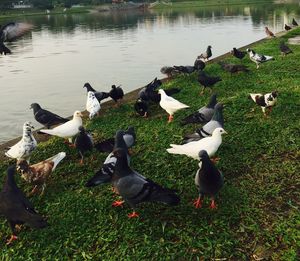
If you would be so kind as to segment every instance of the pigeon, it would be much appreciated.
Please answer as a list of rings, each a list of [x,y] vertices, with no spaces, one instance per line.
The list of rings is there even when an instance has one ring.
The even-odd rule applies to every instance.
[[[10,42],[16,40],[22,36],[26,33],[30,31],[33,27],[31,24],[25,23],[10,22],[2,26],[0,26],[0,54],[5,54],[3,55],[9,54],[11,53],[10,49],[7,48],[4,44],[4,42]]]
[[[83,164],[84,156],[85,152],[90,151],[93,149],[94,144],[92,136],[89,132],[85,130],[83,126],[81,126],[78,128],[79,132],[75,139],[74,143],[75,147],[78,151],[81,158],[80,163],[81,164]]]
[[[135,102],[134,107],[135,111],[141,116],[146,118],[148,115],[148,108],[149,110],[148,102],[140,98]]]
[[[169,115],[168,121],[169,123],[172,122],[173,118],[173,114],[177,111],[181,109],[188,108],[189,106],[182,103],[178,101],[172,97],[167,95],[163,89],[160,89],[159,92],[161,96],[160,105]]]
[[[127,130],[125,131],[123,131],[123,138],[127,147],[128,148],[129,148],[133,147],[136,141],[136,134],[133,126],[129,126]],[[108,152],[108,153],[112,152],[114,147],[115,147],[115,138],[110,138],[108,139],[96,144],[95,146],[98,151],[104,152]]]
[[[93,119],[97,114],[98,116],[101,107],[99,102],[95,96],[95,94],[91,91],[89,91],[87,96],[86,109],[89,113],[89,119]]]
[[[123,99],[124,94],[123,90],[120,86],[116,87],[116,85],[112,85],[111,90],[109,93],[110,96],[117,104],[118,100]]]
[[[222,68],[223,70],[232,73],[230,74],[241,72],[249,72],[249,70],[245,65],[239,64],[230,64],[222,62],[219,62],[219,64]]]
[[[193,66],[173,66],[179,73],[188,74],[190,74],[196,71],[196,68]]]
[[[40,130],[41,133],[45,133],[50,135],[57,136],[63,138],[68,138],[70,143],[72,142],[72,137],[78,134],[79,132],[79,127],[82,126],[82,118],[81,120],[82,115],[80,111],[75,111],[73,115],[73,118],[67,122],[61,125],[49,130],[44,129]]]
[[[194,68],[197,70],[202,70],[204,69],[206,65],[205,66],[205,62],[202,61],[200,57],[201,56],[197,56],[197,57],[194,63]]]
[[[248,52],[241,51],[236,48],[233,48],[233,49],[230,53],[235,57],[241,60],[244,58],[247,53]]]
[[[55,125],[67,122],[69,119],[64,118],[53,113],[47,110],[41,108],[41,106],[37,103],[32,103],[30,107],[30,109],[33,109],[33,112],[35,120],[46,127],[48,129]]]
[[[288,25],[286,24],[285,23],[284,28],[287,32],[288,31],[292,29],[293,28]]]
[[[298,26],[298,24],[294,18],[293,17],[292,24],[294,26]]]
[[[34,194],[39,186],[41,186],[42,187],[40,196],[41,194],[42,196],[46,187],[46,182],[50,175],[55,169],[62,159],[65,158],[66,154],[65,152],[60,152],[54,156],[38,163],[31,165],[29,165],[27,161],[22,159],[17,161],[17,170],[21,173],[21,177],[27,182],[34,185],[34,187],[32,191],[31,190],[31,194]]]
[[[271,112],[273,106],[275,106],[277,102],[278,93],[277,91],[273,91],[273,92],[265,94],[255,93],[257,94],[252,93],[248,96],[258,105],[261,106],[264,116],[267,116],[266,111],[267,107]]]
[[[34,137],[32,133],[32,131],[34,128],[30,122],[25,122],[23,126],[23,134],[22,138],[18,143],[11,147],[10,148],[5,154],[8,157],[13,158],[18,160],[23,159],[27,160],[29,163],[30,156],[33,151],[37,146],[37,142]]]
[[[250,60],[251,60],[256,63],[257,67],[258,70],[260,64],[271,60],[275,60],[274,59],[272,56],[262,55],[257,53],[253,50],[248,48],[247,51],[249,54]]]
[[[208,61],[211,56],[212,56],[212,52],[211,51],[212,47],[209,45],[207,48],[206,52],[203,53],[198,56],[200,58],[198,59],[203,59],[204,61]]]
[[[188,143],[193,141],[197,141],[201,139],[212,135],[213,131],[217,128],[222,128],[224,127],[223,108],[224,107],[222,103],[217,103],[214,109],[214,113],[210,121],[207,123],[201,128],[196,130],[196,132],[192,134],[184,136],[183,144]]]
[[[28,224],[31,228],[43,228],[48,225],[45,219],[35,211],[33,206],[25,196],[22,191],[18,188],[14,179],[15,169],[15,165],[8,167],[7,171],[7,175],[4,182],[2,190],[0,193],[0,210],[1,216],[4,216],[7,220],[10,226],[12,233],[11,237],[7,242],[8,245],[12,243],[15,240],[17,240],[17,236],[16,225],[24,224],[24,223]]]
[[[199,192],[199,196],[194,202],[194,206],[201,209],[203,200],[205,195],[210,196],[211,202],[210,209],[216,209],[215,198],[217,194],[221,189],[223,187],[224,181],[222,173],[221,173],[210,159],[206,151],[205,150],[201,150],[198,155],[200,160],[199,164],[199,168],[196,173],[195,178],[195,184],[197,187]]]
[[[160,71],[162,74],[166,74],[168,78],[172,77],[178,74],[178,71],[173,67],[167,66],[163,66],[160,70]]]
[[[96,98],[99,102],[99,103],[103,100],[109,97],[109,93],[105,92],[99,92],[92,88],[92,87],[89,83],[85,83],[83,87],[84,88],[88,89],[87,90],[88,93],[89,91],[93,92]]]
[[[283,56],[287,55],[291,53],[293,53],[293,51],[282,41],[280,44],[279,48],[281,52],[281,53]]]
[[[102,184],[110,183],[114,172],[117,159],[112,151],[110,153],[105,160],[102,166],[101,167],[91,179],[89,179],[85,186],[87,187],[91,187],[96,186]],[[127,154],[127,160],[129,164],[130,158],[129,151],[124,139],[125,132],[121,130],[120,130],[116,132],[115,140],[114,149],[118,148],[122,148]],[[116,203],[112,206],[117,206],[119,202],[114,202]]]
[[[217,102],[217,96],[218,95],[214,94],[210,97],[209,103],[205,106],[201,107],[198,111],[186,117],[182,120],[181,124],[184,125],[192,123],[205,123],[211,120],[212,117],[214,113],[214,108]]]
[[[114,149],[114,155],[117,159],[115,170],[113,174],[111,181],[113,186],[115,190],[122,198],[125,202],[129,204],[133,211],[133,212],[127,216],[130,218],[138,217],[139,215],[136,211],[136,205],[145,202],[159,202],[164,203],[170,206],[175,206],[179,204],[180,200],[179,195],[178,197],[172,189],[164,188],[151,180],[146,178],[137,172],[130,168],[127,159],[127,155],[125,150],[121,148]],[[121,203],[117,204],[120,205]]]
[[[148,101],[151,100],[155,102],[157,102],[157,99],[161,99],[158,97],[158,98],[155,96],[159,96],[159,95],[156,90],[158,87],[162,85],[162,82],[156,78],[155,79],[140,90],[138,94],[138,98],[144,101]]]
[[[213,132],[211,137],[207,137],[202,139],[198,141],[193,141],[182,145],[170,144],[171,148],[167,149],[167,152],[171,154],[182,154],[197,160],[199,160],[199,157],[198,152],[201,150],[206,150],[209,156],[212,157],[217,151],[222,142],[222,138],[221,135],[228,133],[222,128],[216,128]]]
[[[267,36],[275,38],[273,37],[275,37],[274,33],[270,31],[268,27],[265,27],[265,34],[266,32]]]
[[[199,71],[198,77],[198,81],[203,87],[201,92],[200,93],[201,96],[204,92],[205,88],[210,87],[208,88],[212,88],[213,85],[222,80],[220,77],[211,77],[207,75],[206,74],[204,71]]]

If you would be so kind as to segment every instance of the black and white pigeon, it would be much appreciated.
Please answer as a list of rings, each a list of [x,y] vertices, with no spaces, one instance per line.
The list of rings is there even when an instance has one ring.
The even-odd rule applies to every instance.
[[[257,53],[253,50],[248,48],[247,51],[249,54],[249,56],[250,60],[251,60],[256,63],[257,69],[258,69],[260,64],[271,60],[274,60],[274,57],[260,54]]]
[[[282,41],[279,46],[279,48],[281,52],[282,55],[285,56],[291,53],[293,53],[293,51],[288,47],[290,46],[288,46],[283,42],[285,41]]]
[[[184,125],[192,123],[205,123],[211,120],[212,117],[214,113],[215,109],[214,110],[216,103],[217,105],[217,96],[218,95],[214,94],[210,97],[209,103],[205,106],[201,107],[198,111],[186,117],[182,120],[181,125]]]
[[[35,149],[37,146],[37,142],[34,137],[32,131],[34,128],[31,122],[25,122],[23,126],[23,134],[22,138],[18,143],[11,147],[9,149],[5,154],[8,157],[13,158],[18,160],[23,159],[28,161],[26,162],[29,162],[31,154]]]
[[[222,103],[217,103],[214,109],[214,113],[210,121],[206,123],[203,127],[196,130],[196,132],[185,136],[183,140],[183,144],[185,144],[193,141],[197,141],[201,139],[212,135],[213,131],[217,128],[222,128],[224,127],[224,123],[223,110],[224,107]]]
[[[146,178],[137,172],[130,168],[127,159],[127,154],[125,150],[121,148],[117,148],[114,152],[114,155],[117,159],[115,170],[112,177],[111,181],[113,186],[115,190],[122,198],[125,202],[129,204],[133,211],[133,212],[127,216],[130,218],[138,217],[139,215],[136,211],[136,206],[141,203],[146,202],[159,202],[164,203],[170,206],[177,206],[180,202],[180,198],[175,194],[174,190],[164,188],[151,180]]]
[[[30,105],[30,109],[33,109],[33,112],[35,120],[46,127],[48,129],[55,125],[57,125],[69,121],[69,119],[64,118],[47,110],[41,108],[41,106],[37,103],[33,103]]]
[[[105,92],[100,92],[95,90],[89,83],[85,83],[83,87],[84,88],[86,88],[88,93],[89,91],[93,92],[95,95],[95,96],[99,102],[99,103],[103,100],[109,97],[110,97],[109,93]]]
[[[200,57],[201,56],[197,56],[197,57],[194,63],[194,68],[197,70],[202,70],[204,69],[206,65],[205,62],[202,61]]]
[[[277,102],[278,93],[277,91],[273,91],[273,92],[265,94],[257,93],[252,93],[248,96],[258,105],[261,106],[264,116],[267,116],[266,109],[268,109],[271,111],[273,106],[275,106]]]
[[[4,42],[11,42],[18,39],[26,33],[30,31],[33,27],[31,24],[25,23],[10,22],[2,26],[0,24],[0,54],[5,54],[3,55],[10,54],[11,52],[4,44]]]
[[[94,143],[92,135],[82,126],[79,127],[79,132],[75,139],[74,144],[79,153],[80,157],[81,157],[80,164],[83,164],[84,156],[85,153],[92,150],[94,145]]]
[[[245,65],[239,64],[232,64],[221,62],[219,62],[219,64],[223,70],[228,72],[232,74],[234,73],[245,72],[249,72],[249,70]]]
[[[88,180],[85,186],[88,187],[93,187],[101,184],[105,184],[110,182],[113,174],[115,170],[115,167],[117,159],[112,151],[109,155],[108,155],[100,169],[98,170],[92,178]],[[114,149],[118,148],[122,148],[125,152],[126,150],[128,164],[130,160],[130,158],[129,151],[124,139],[125,132],[121,130],[118,130],[116,134],[114,144]]]
[[[206,50],[207,51],[199,55],[199,58],[205,61],[208,61],[209,59],[212,55],[212,50],[211,52],[212,47],[209,45]]]
[[[135,130],[133,126],[129,126],[127,130],[125,131],[122,130],[123,136],[123,138],[127,147],[128,148],[129,148],[133,147],[136,141],[136,135]],[[108,139],[103,141],[96,144],[95,147],[96,147],[98,151],[103,152],[108,152],[108,153],[112,152],[114,147],[115,147],[115,143],[116,139],[114,138],[110,138]]]
[[[138,114],[143,117],[148,117],[148,110],[149,108],[148,101],[142,100],[144,99],[138,98],[140,99],[137,99],[134,105],[134,108],[137,113]]]
[[[217,207],[215,203],[215,198],[216,196],[223,186],[224,182],[223,174],[221,173],[210,159],[206,151],[202,149],[199,153],[199,157],[200,161],[199,164],[199,168],[196,173],[195,178],[195,184],[197,187],[199,192],[199,196],[194,202],[194,206],[197,208],[201,208],[203,202],[204,196],[209,196],[211,199],[210,209],[216,209]]]
[[[292,27],[286,24],[285,23],[284,28],[287,32],[288,31],[292,29]]]
[[[297,21],[293,18],[292,23],[293,26],[298,26],[298,25]]]
[[[124,93],[123,89],[119,86],[113,85],[111,87],[111,91],[109,93],[110,96],[117,104],[119,100],[123,99]]]
[[[26,198],[22,191],[18,188],[14,178],[15,170],[15,165],[11,165],[13,166],[8,167],[7,172],[0,196],[0,214],[6,218],[10,226],[12,233],[11,237],[7,242],[7,244],[11,244],[17,237],[16,225],[26,224],[33,228],[43,228],[48,225],[45,219],[40,215],[36,212],[33,206],[30,201]]]
[[[241,60],[246,56],[247,52],[236,49],[238,48],[233,48],[233,49],[230,53],[235,57]]]
[[[199,71],[198,78],[198,80],[199,84],[203,86],[202,90],[201,90],[200,94],[201,96],[204,92],[205,88],[209,87],[210,88],[218,82],[223,80],[219,77],[213,77],[206,75],[207,74],[203,71]]]

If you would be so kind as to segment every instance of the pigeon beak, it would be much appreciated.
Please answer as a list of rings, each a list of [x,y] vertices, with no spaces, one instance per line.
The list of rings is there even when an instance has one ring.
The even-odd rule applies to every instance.
[[[78,114],[82,117],[83,117],[83,114],[82,113]]]
[[[229,134],[225,131],[224,129],[224,134]]]

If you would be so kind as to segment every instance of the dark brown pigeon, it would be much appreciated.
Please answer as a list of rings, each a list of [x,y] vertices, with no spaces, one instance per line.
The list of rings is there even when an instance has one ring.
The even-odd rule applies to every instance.
[[[232,73],[230,74],[241,72],[249,72],[249,70],[245,65],[239,64],[228,64],[223,62],[219,62],[219,63],[223,70]]]
[[[270,31],[268,27],[265,27],[265,31],[267,35],[267,36],[271,37],[275,37],[274,33]]]
[[[294,18],[293,17],[292,24],[294,26],[298,26],[298,24]]]
[[[48,225],[44,218],[35,211],[33,206],[23,193],[17,186],[14,179],[15,169],[15,165],[8,167],[3,187],[0,193],[0,214],[6,218],[11,228],[12,232],[12,236],[7,242],[7,244],[11,244],[17,237],[16,225],[27,224],[33,228],[43,228]]]
[[[241,60],[242,59],[244,58],[247,53],[248,52],[238,50],[237,48],[233,48],[233,49],[230,53],[235,57]]]
[[[287,55],[291,53],[293,53],[293,51],[282,41],[280,44],[279,48],[281,52],[281,53],[283,56]]]
[[[285,24],[284,29],[287,31],[291,30],[293,28],[289,26],[290,25]]]

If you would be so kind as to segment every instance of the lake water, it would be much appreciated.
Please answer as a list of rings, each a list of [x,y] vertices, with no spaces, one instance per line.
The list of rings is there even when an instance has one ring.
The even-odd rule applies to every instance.
[[[85,110],[86,94],[82,84],[89,82],[96,90],[109,91],[111,84],[121,84],[126,92],[141,87],[156,77],[164,77],[160,73],[160,68],[165,65],[191,65],[197,56],[205,50],[208,45],[212,45],[213,57],[224,53],[235,47],[242,46],[265,37],[264,27],[268,25],[273,32],[283,31],[283,23],[290,23],[293,16],[300,21],[300,11],[299,2],[292,4],[270,4],[228,6],[172,10],[154,10],[142,12],[99,13],[64,15],[53,15],[35,16],[14,19],[18,21],[26,21],[35,25],[34,30],[18,41],[7,45],[14,54],[0,57],[0,143],[21,135],[23,122],[30,120],[37,127],[41,126],[34,120],[32,112],[29,108],[31,103],[37,102],[43,107],[63,116],[71,116],[75,110]],[[0,24],[8,22],[0,19]]]

